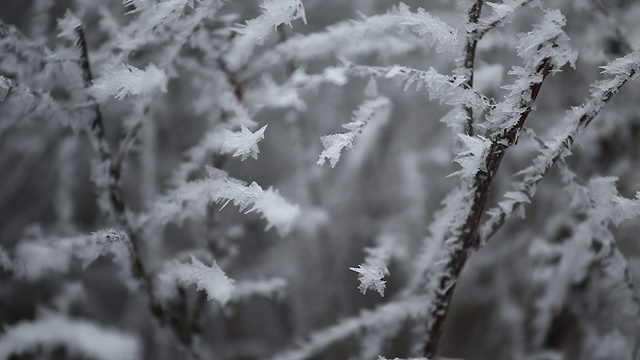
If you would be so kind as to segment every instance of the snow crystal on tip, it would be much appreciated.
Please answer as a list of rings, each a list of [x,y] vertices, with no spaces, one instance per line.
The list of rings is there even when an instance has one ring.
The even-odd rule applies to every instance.
[[[351,267],[349,269],[359,274],[358,279],[361,282],[358,288],[364,295],[368,289],[372,289],[378,292],[383,298],[386,285],[386,281],[382,280],[388,272],[385,272],[386,268],[384,269],[375,266],[369,263],[359,265],[357,268]]]
[[[379,248],[369,248],[364,250],[367,251],[368,255],[365,260],[365,263],[361,264],[356,268],[352,267],[349,269],[359,274],[357,279],[361,282],[358,288],[364,295],[368,289],[372,289],[379,293],[383,298],[387,282],[382,279],[390,274],[386,264],[390,258],[390,252],[384,247]]]
[[[214,260],[210,268],[193,256],[191,256],[191,264],[187,265],[189,270],[189,274],[185,274],[179,279],[188,284],[196,284],[198,290],[204,290],[207,294],[208,300],[214,299],[222,305],[225,305],[231,297],[234,287],[233,281],[229,279]]]
[[[368,122],[378,116],[384,117],[388,116],[388,110],[391,106],[390,100],[382,95],[376,98],[367,100],[361,104],[359,108],[354,113],[350,123],[341,125],[350,132],[327,135],[320,138],[324,149],[320,155],[317,165],[323,165],[328,159],[332,168],[335,167],[341,156],[343,148],[353,149],[353,142],[358,135],[361,134]]]
[[[264,132],[267,126],[267,125],[252,133],[246,126],[241,125],[241,130],[236,132],[225,130],[223,136],[221,148],[221,151],[225,153],[233,153],[233,157],[241,156],[241,160],[243,161],[250,156],[255,159],[257,159],[259,151],[258,142],[264,138]]]

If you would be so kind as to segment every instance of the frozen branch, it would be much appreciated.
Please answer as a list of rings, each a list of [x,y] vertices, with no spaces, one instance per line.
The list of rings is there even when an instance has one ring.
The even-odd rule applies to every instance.
[[[452,223],[444,236],[445,252],[440,262],[445,262],[444,267],[435,273],[436,278],[431,280],[436,285],[429,289],[429,296],[433,305],[427,321],[427,333],[423,355],[430,357],[435,356],[456,283],[469,255],[469,251],[477,246],[477,234],[481,216],[484,210],[491,183],[508,148],[515,144],[537,97],[545,78],[567,63],[571,63],[575,56],[564,44],[567,39],[561,28],[565,19],[558,12],[550,12],[544,22],[532,31],[521,36],[519,47],[519,54],[525,61],[526,67],[517,70],[518,78],[511,87],[510,94],[489,117],[490,123],[497,125],[493,132],[489,148],[483,151],[481,166],[472,179],[463,178],[463,183],[459,191],[464,199],[463,208],[458,210],[457,220]]]
[[[485,244],[524,203],[535,195],[538,184],[556,162],[563,159],[570,154],[569,150],[578,136],[591,122],[624,84],[635,77],[640,67],[640,51],[635,51],[615,61],[604,67],[606,73],[614,75],[611,79],[597,81],[591,85],[592,91],[592,97],[580,106],[570,110],[562,121],[565,125],[564,133],[545,143],[546,146],[534,160],[534,164],[519,172],[524,178],[522,182],[515,185],[515,191],[521,194],[521,200],[510,198],[499,206],[488,211],[490,217],[481,227],[477,244],[481,245]]]

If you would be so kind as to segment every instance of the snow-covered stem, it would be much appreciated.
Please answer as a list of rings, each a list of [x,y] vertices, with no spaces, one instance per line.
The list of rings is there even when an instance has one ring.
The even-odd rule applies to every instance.
[[[141,352],[140,340],[131,334],[125,334],[110,328],[103,327],[85,320],[75,319],[70,319],[62,315],[51,313],[43,316],[33,321],[23,321],[6,328],[0,342],[0,359],[9,359],[14,354],[20,354],[37,346],[52,347],[62,345],[72,354],[100,360],[136,360],[140,358]]]
[[[447,104],[452,105],[462,104],[469,107],[479,109],[490,109],[495,107],[495,101],[477,92],[466,83],[466,77],[462,76],[449,76],[438,73],[435,69],[431,68],[425,71],[404,66],[395,65],[391,66],[379,66],[357,65],[346,61],[342,68],[345,72],[354,76],[363,77],[368,77],[372,76],[387,79],[395,79],[404,84],[405,90],[415,83],[418,90],[426,88],[432,98],[436,98]]]
[[[118,186],[118,182],[111,170],[112,157],[110,148],[106,138],[105,129],[101,110],[97,101],[92,98],[91,107],[93,114],[93,118],[88,134],[93,145],[98,153],[103,169],[109,169],[108,175],[109,177],[105,188],[100,190],[106,192],[105,196],[109,199],[110,211],[110,216],[114,217],[120,226],[128,228],[124,216],[125,206],[120,196]],[[91,65],[88,53],[88,48],[82,24],[78,24],[74,29],[76,37],[75,45],[80,53],[79,60],[79,66],[82,72],[85,90],[90,88],[94,79],[92,74]]]
[[[172,222],[180,223],[190,217],[203,215],[208,205],[213,202],[220,203],[225,207],[231,202],[245,213],[258,212],[267,223],[266,229],[275,228],[280,235],[284,236],[290,232],[300,211],[299,207],[290,203],[271,187],[265,190],[255,182],[249,184],[229,176],[225,171],[211,167],[206,167],[209,174],[208,178],[183,183],[160,198],[156,202],[148,213],[141,216],[137,222],[138,227],[159,226]]]
[[[423,318],[426,314],[426,308],[423,303],[429,299],[419,296],[415,296],[382,305],[372,310],[364,310],[358,315],[344,319],[338,323],[313,333],[308,338],[308,340],[295,347],[276,354],[270,360],[301,360],[309,358],[335,343],[354,335],[363,330],[381,326],[389,326],[400,323],[409,319],[418,319]]]
[[[351,20],[342,21],[327,27],[325,31],[317,32],[307,35],[296,35],[291,37],[267,51],[250,64],[245,75],[254,75],[274,66],[292,61],[299,62],[332,56],[345,57],[351,58],[375,53],[400,55],[424,47],[424,39],[411,32],[405,30],[415,25],[410,24],[404,25],[401,13],[406,15],[413,14],[404,3],[402,11],[395,7],[386,13],[362,18],[355,21]],[[434,39],[433,35],[429,34],[432,40],[440,42],[445,39]],[[361,46],[364,42],[369,46]]]
[[[607,80],[599,80],[592,84],[592,97],[580,106],[569,111],[562,122],[567,125],[562,134],[545,143],[546,147],[541,150],[541,154],[534,159],[534,164],[518,172],[525,179],[516,185],[515,190],[522,194],[523,200],[512,200],[507,202],[502,206],[493,208],[488,211],[490,218],[482,225],[478,234],[479,239],[475,243],[481,246],[489,240],[520,207],[524,206],[525,200],[534,197],[538,184],[556,162],[563,159],[570,154],[569,150],[578,136],[591,122],[624,84],[635,77],[640,67],[640,51],[636,51],[612,62],[609,66],[626,62],[627,67],[614,73],[615,77]]]

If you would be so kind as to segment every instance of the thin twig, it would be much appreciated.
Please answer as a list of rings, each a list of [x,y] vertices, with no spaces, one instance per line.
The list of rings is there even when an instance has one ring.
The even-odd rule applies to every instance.
[[[480,16],[483,0],[475,0],[468,11],[466,42],[464,47],[463,62],[457,69],[458,74],[462,73],[465,77],[465,81],[464,84],[466,88],[473,89],[474,71],[474,66],[476,49],[479,38],[477,34],[478,29],[477,24]],[[466,132],[469,136],[473,136],[473,108],[465,104],[464,108],[466,115]]]

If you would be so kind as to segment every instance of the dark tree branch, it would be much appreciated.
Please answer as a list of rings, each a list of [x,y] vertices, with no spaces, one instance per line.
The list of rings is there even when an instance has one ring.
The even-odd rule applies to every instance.
[[[446,255],[446,265],[437,283],[433,298],[433,306],[429,316],[427,325],[428,333],[424,348],[424,355],[428,358],[436,357],[439,341],[441,336],[456,283],[467,260],[470,250],[476,247],[477,235],[480,219],[483,214],[488,193],[494,176],[508,148],[516,142],[519,133],[532,109],[532,105],[536,99],[543,82],[552,69],[551,59],[545,57],[537,66],[535,72],[541,78],[536,82],[532,82],[530,88],[521,94],[519,107],[523,109],[516,123],[498,135],[492,142],[487,153],[485,164],[486,171],[478,172],[466,191],[469,205],[469,210],[464,221],[457,227],[449,230],[444,239],[454,238],[455,245],[450,253]]]
[[[458,72],[462,73],[465,77],[465,81],[464,84],[466,88],[473,89],[474,71],[474,66],[476,49],[479,38],[477,35],[478,30],[477,25],[480,15],[483,3],[483,0],[475,0],[468,12],[466,41],[464,49],[463,60],[462,65],[458,68]],[[469,106],[463,106],[466,113],[466,133],[471,136],[473,136],[473,108]]]

